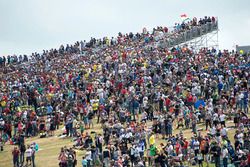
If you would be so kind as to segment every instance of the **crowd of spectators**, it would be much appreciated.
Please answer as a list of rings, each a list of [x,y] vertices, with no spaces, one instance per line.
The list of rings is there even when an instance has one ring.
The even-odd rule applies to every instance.
[[[73,149],[62,148],[59,157],[59,166],[68,167],[77,165],[75,149],[85,150],[86,153],[81,162],[83,167],[96,166],[101,164],[105,167],[113,166],[117,167],[136,166],[178,166],[203,165],[203,161],[208,164],[213,162],[216,166],[232,164],[240,166],[248,166],[250,159],[250,138],[248,113],[249,101],[249,76],[250,58],[249,53],[241,53],[217,50],[213,48],[203,48],[196,52],[188,46],[167,48],[158,47],[159,37],[158,32],[164,33],[164,40],[173,35],[177,35],[201,26],[216,22],[215,17],[206,17],[198,21],[195,17],[193,20],[177,24],[172,32],[165,27],[156,27],[151,34],[144,28],[142,33],[119,34],[117,38],[107,38],[99,39],[91,38],[90,42],[83,41],[77,42],[73,45],[61,46],[58,50],[52,49],[41,54],[35,52],[28,60],[27,56],[15,57],[1,58],[0,85],[0,147],[9,140],[20,147],[13,150],[13,163],[18,164],[16,157],[18,150],[22,148],[20,142],[25,137],[37,136],[44,137],[54,135],[54,131],[59,128],[61,122],[65,127],[64,136],[70,137],[74,140]],[[235,130],[234,140],[229,138],[229,129]],[[199,128],[202,123],[206,124],[205,128]],[[190,132],[189,136],[185,136],[185,132]],[[230,120],[235,123],[230,125]]]

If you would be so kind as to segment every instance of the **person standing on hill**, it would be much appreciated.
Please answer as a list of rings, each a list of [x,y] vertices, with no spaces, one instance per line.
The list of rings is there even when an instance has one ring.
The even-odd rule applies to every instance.
[[[82,167],[87,167],[88,163],[85,157],[82,157]]]
[[[23,144],[22,143],[19,147],[20,151],[20,161],[21,167],[23,165],[24,161],[24,156],[26,149],[25,145]]]
[[[36,148],[36,143],[34,143],[31,145],[32,153],[31,159],[32,161],[32,167],[35,167],[35,154],[36,150],[35,146]]]
[[[13,163],[14,167],[19,167],[19,156],[20,152],[18,148],[15,146],[13,152],[12,150],[13,159]]]
[[[110,157],[110,153],[107,147],[105,147],[105,149],[103,151],[103,165],[104,167],[108,167],[109,165]]]
[[[214,147],[211,148],[211,153],[213,154],[215,161],[215,167],[220,167],[220,160],[221,152],[221,148],[216,141]]]
[[[65,148],[61,148],[61,151],[59,155],[58,159],[60,162],[59,163],[59,167],[67,167],[67,156],[64,149]]]
[[[26,148],[29,148],[25,151],[26,157],[26,166],[27,166],[31,165],[32,161],[32,156],[33,152],[32,148],[28,145],[28,147]]]

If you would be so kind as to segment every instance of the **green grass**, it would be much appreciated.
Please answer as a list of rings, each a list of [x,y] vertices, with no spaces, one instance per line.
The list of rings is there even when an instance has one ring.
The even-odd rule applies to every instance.
[[[35,159],[37,167],[57,167],[59,162],[58,160],[58,156],[60,151],[60,148],[64,146],[71,147],[72,147],[73,143],[70,138],[67,138],[63,139],[56,136],[63,132],[59,130],[57,130],[54,137],[42,138],[42,139],[37,137],[26,139],[26,144],[30,144],[34,142],[38,143],[39,147],[40,150],[36,153],[36,159]],[[11,152],[14,146],[10,145],[7,143],[4,147],[4,151],[0,153],[0,167],[9,167],[13,166],[12,163],[12,157]],[[85,151],[77,151],[77,156],[78,164],[77,166],[81,167],[81,157],[84,155]],[[90,133],[90,131],[96,131],[97,133],[101,133],[102,131],[101,126],[100,124],[96,124],[94,128],[87,131]],[[192,137],[192,133],[190,129],[186,130],[183,130],[184,136],[188,138]],[[230,130],[229,133],[229,137],[233,142],[233,135],[235,131],[236,130]],[[166,141],[161,139],[161,137],[158,137],[160,138],[156,140],[156,144],[164,143],[165,145]],[[202,128],[204,129],[204,125],[202,124],[197,126],[199,127],[197,128]],[[174,130],[174,134],[180,133],[179,132],[179,130]],[[205,135],[205,132],[206,133],[203,129],[202,134]],[[208,165],[212,167],[215,165],[213,164]],[[227,123],[227,125],[232,125],[232,123]],[[204,167],[207,165],[205,164],[204,163]]]

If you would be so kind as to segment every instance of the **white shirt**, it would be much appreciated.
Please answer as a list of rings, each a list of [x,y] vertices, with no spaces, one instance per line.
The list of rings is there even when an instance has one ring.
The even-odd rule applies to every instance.
[[[227,129],[226,128],[222,128],[221,131],[221,135],[223,136],[227,136]]]
[[[222,81],[224,77],[221,75],[218,76],[220,82],[222,82]]]
[[[222,158],[227,158],[228,156],[228,149],[226,148],[225,147],[222,151]]]
[[[238,96],[238,101],[239,101],[244,98],[244,94],[242,93],[241,92]]]
[[[135,88],[132,86],[130,86],[129,89],[130,92],[134,93],[135,92]]]
[[[147,119],[147,113],[146,112],[142,113],[141,119],[142,118],[143,119]]]
[[[0,120],[0,125],[3,126],[5,125],[5,121],[3,119],[1,122]]]
[[[28,149],[27,149],[25,153],[26,153],[26,157],[31,157],[32,155],[33,150],[30,148]]]
[[[89,160],[91,160],[91,151],[87,151],[85,155],[86,155],[86,159]]]
[[[213,120],[215,120],[213,121],[218,120],[218,114],[216,113],[213,114]]]
[[[169,156],[170,155],[171,155],[173,151],[173,147],[174,146],[170,145],[167,150]]]
[[[97,93],[99,96],[99,98],[103,98],[103,91],[105,91],[101,88],[99,89],[97,89]]]
[[[161,66],[163,62],[161,60],[157,60],[156,63],[160,66]]]
[[[127,133],[126,132],[125,136],[127,139],[133,136],[131,132]]]
[[[220,116],[220,120],[221,122],[225,121],[226,114],[225,116],[225,114],[221,114]]]
[[[144,144],[140,144],[140,146],[138,148],[139,152],[144,152],[145,148]]]
[[[109,88],[111,84],[111,83],[108,79],[106,82],[106,87]]]
[[[238,138],[240,143],[243,143],[243,133],[239,133],[237,136],[237,138]]]
[[[134,155],[135,157],[139,157],[140,155],[139,151],[139,147],[136,147],[134,150]]]
[[[216,129],[217,128],[213,127],[211,129],[211,134],[214,135],[216,134]]]
[[[148,103],[148,99],[149,98],[145,97],[143,99],[143,107],[146,107]]]
[[[213,106],[211,105],[209,105],[207,109],[208,111],[212,113],[213,109]]]
[[[193,146],[194,144],[194,150],[199,150],[200,143],[197,139],[197,141],[194,141]]]

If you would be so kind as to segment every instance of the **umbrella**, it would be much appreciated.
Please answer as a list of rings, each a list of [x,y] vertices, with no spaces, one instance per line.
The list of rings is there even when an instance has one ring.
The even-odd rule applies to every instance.
[[[200,107],[201,104],[204,108],[205,104],[204,100],[200,99],[201,100],[196,101],[194,105],[194,106],[196,109]]]

